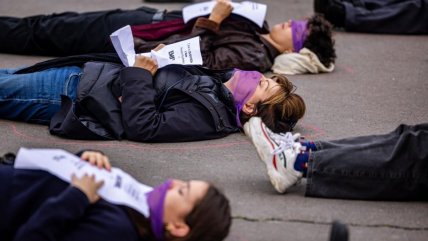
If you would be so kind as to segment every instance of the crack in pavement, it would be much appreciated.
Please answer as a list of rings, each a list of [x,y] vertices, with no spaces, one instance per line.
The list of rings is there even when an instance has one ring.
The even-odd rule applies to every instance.
[[[313,224],[318,225],[329,225],[329,226],[333,223],[329,222],[315,221],[307,220],[293,219],[271,218],[254,218],[242,216],[233,216],[232,219],[236,220],[240,220],[250,222],[273,222],[296,223]],[[428,231],[428,227],[410,227],[388,224],[368,224],[350,223],[346,223],[347,226],[354,227],[377,228],[388,228],[404,230],[411,231]]]

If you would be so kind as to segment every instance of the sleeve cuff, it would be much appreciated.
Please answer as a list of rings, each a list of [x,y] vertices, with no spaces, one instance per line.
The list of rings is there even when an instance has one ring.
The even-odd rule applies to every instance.
[[[196,22],[195,25],[195,27],[198,27],[213,31],[214,32],[215,32],[219,31],[220,25],[217,23],[208,19],[208,18],[203,17],[199,17]]]
[[[88,198],[85,193],[76,187],[71,186],[62,194],[73,203],[77,204],[77,203],[81,204],[82,209],[83,208],[86,208],[90,203]]]

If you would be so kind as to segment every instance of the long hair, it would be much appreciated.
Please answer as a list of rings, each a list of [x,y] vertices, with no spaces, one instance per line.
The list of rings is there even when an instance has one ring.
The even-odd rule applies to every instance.
[[[330,64],[335,62],[336,57],[335,46],[334,48],[335,42],[332,35],[332,25],[321,15],[317,14],[312,17],[308,19],[308,27],[309,33],[304,43],[303,42],[303,47],[307,48],[316,54],[322,64],[329,68]]]
[[[299,119],[301,119],[304,115],[306,110],[306,106],[303,98],[296,94],[294,92],[296,88],[284,75],[273,75],[272,79],[278,83],[280,87],[271,97],[264,101],[256,104],[256,107],[253,113],[247,114],[241,110],[240,116],[241,124],[243,125],[253,116],[259,116],[268,128],[275,132],[284,132],[291,131]]]
[[[175,237],[168,233],[165,234],[165,241],[221,241],[228,235],[231,224],[231,213],[229,201],[223,193],[216,187],[210,184],[206,194],[195,206],[191,212],[186,218],[185,220],[191,231],[184,237]],[[133,222],[142,240],[156,240],[151,229],[150,220],[131,208],[127,208],[128,215]]]

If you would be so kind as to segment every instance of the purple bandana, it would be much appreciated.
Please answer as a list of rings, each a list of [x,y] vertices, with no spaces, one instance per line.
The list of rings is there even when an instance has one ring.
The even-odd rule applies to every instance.
[[[173,179],[169,179],[163,183],[152,190],[151,192],[147,193],[147,201],[149,206],[151,227],[155,237],[156,237],[156,240],[164,240],[164,226],[163,222],[164,206],[164,202],[167,191],[171,185]]]
[[[291,23],[292,37],[294,52],[298,52],[303,48],[303,44],[306,39],[307,35],[307,21],[303,20],[292,20]]]
[[[259,82],[262,76],[261,72],[255,71],[243,71],[236,68],[231,80],[231,91],[234,98],[234,102],[237,110],[236,120],[239,127],[242,127],[240,120],[239,115],[245,103],[251,98],[254,93]]]

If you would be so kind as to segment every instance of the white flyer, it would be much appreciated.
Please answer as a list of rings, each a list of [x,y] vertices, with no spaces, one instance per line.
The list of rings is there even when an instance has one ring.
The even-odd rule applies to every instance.
[[[124,65],[128,67],[133,65],[135,61],[135,56],[134,43],[131,29],[129,25],[126,26],[121,28],[117,30],[110,35],[110,38],[115,49],[121,60]]]
[[[244,1],[240,3],[232,3],[233,8],[232,13],[242,16],[254,22],[260,27],[262,27],[266,16],[267,9],[267,5],[259,3],[248,1]],[[202,16],[209,15],[214,7],[217,1],[209,1],[207,2],[198,3],[187,6],[183,8],[183,19],[185,23],[194,18]]]
[[[170,64],[193,65],[202,65],[203,63],[200,47],[200,36],[167,45],[163,48],[157,51],[152,51],[149,53],[136,54],[134,48],[134,44],[131,26],[127,25],[111,34],[110,37],[113,45],[123,64],[128,67],[134,65],[136,55],[143,55],[155,59],[158,64],[158,69]]]
[[[32,169],[43,170],[48,172],[67,182],[71,182],[71,176],[74,172],[78,178],[86,173],[90,175],[94,174],[97,181],[103,180],[104,184],[101,188],[98,193],[103,199],[112,203],[129,206],[147,217],[149,216],[149,209],[146,196],[153,188],[149,186],[140,183],[131,176],[118,168],[112,168],[110,172],[104,169],[100,169],[72,154],[61,149],[38,149],[20,148],[16,157],[14,166],[18,169]]]

